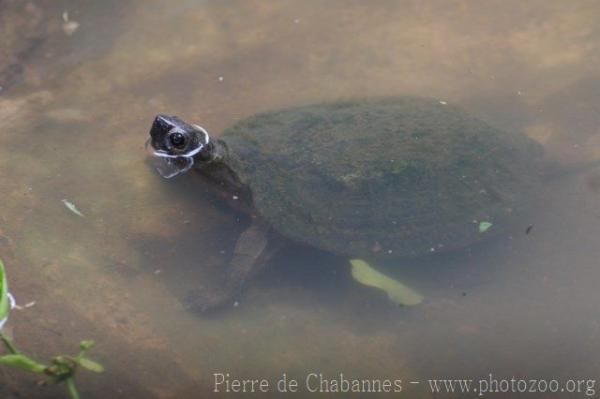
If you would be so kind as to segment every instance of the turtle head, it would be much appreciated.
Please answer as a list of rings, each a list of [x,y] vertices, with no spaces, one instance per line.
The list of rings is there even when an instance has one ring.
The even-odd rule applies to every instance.
[[[170,178],[187,171],[193,166],[195,160],[206,159],[210,159],[210,139],[208,134],[205,129],[197,125],[189,124],[175,116],[157,115],[150,130],[150,137],[146,144],[146,148],[150,153],[158,162],[156,166],[157,171],[165,178]]]

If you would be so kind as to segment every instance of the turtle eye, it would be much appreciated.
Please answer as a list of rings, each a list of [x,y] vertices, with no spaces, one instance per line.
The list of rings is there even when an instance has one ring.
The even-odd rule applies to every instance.
[[[174,148],[181,149],[185,147],[186,143],[186,138],[184,134],[180,132],[175,132],[170,134],[168,138],[170,143]]]

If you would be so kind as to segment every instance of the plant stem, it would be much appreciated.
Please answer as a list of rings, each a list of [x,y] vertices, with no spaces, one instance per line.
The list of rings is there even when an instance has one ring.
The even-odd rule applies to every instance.
[[[69,377],[66,379],[66,383],[68,390],[71,399],[80,399],[80,397],[76,387],[75,384],[73,377]]]
[[[12,342],[7,336],[0,332],[0,339],[3,343],[7,349],[11,354],[19,354],[19,352],[13,344]]]

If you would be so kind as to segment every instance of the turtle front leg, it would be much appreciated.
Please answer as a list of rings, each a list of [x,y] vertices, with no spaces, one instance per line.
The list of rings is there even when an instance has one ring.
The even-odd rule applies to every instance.
[[[264,269],[268,261],[279,247],[276,243],[269,242],[269,226],[261,220],[253,220],[252,225],[241,234],[237,242],[225,276],[225,280],[221,286],[214,288],[202,286],[190,293],[186,299],[185,306],[189,309],[200,312],[209,312],[232,304],[240,296],[246,285],[247,281]]]

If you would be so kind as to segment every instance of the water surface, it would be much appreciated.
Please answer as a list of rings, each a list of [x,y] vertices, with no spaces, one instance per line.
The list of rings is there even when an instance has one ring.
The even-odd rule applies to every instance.
[[[432,397],[425,384],[429,378],[478,378],[492,372],[500,378],[598,378],[600,366],[596,351],[600,344],[600,270],[600,170],[569,176],[546,183],[535,211],[508,236],[461,253],[400,264],[387,270],[422,290],[427,299],[420,307],[394,308],[382,294],[352,282],[346,260],[297,246],[280,253],[235,309],[214,317],[199,317],[183,309],[179,300],[199,282],[209,284],[223,267],[246,221],[227,209],[189,177],[166,182],[147,165],[143,144],[155,113],[175,114],[200,124],[214,135],[244,116],[281,107],[370,96],[419,95],[459,105],[493,125],[506,130],[521,130],[543,144],[549,157],[567,164],[600,158],[600,7],[596,2],[520,1],[459,2],[384,1],[79,1],[35,2],[14,11],[14,1],[0,1],[0,7],[16,12],[1,21],[14,35],[2,45],[12,57],[0,63],[0,233],[13,293],[21,303],[35,301],[37,305],[12,315],[16,343],[41,358],[73,350],[79,339],[92,338],[99,342],[94,354],[107,368],[105,375],[80,375],[85,398],[198,398],[212,393],[214,371],[277,381],[284,372],[301,380],[311,372],[367,378],[402,379],[406,397]],[[35,378],[0,370],[4,397],[64,397],[61,388],[31,386]],[[63,198],[76,205],[85,217],[76,216],[63,205]],[[73,32],[64,24],[78,22]],[[274,392],[260,397],[281,397]]]

